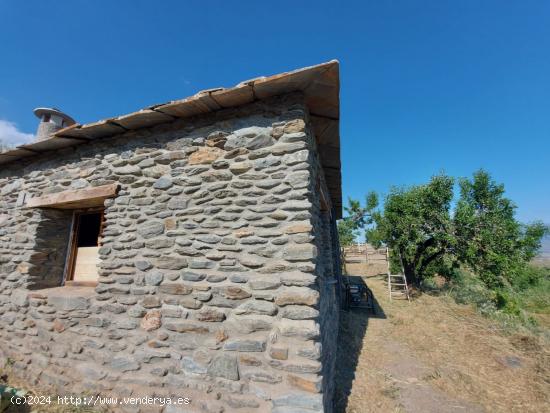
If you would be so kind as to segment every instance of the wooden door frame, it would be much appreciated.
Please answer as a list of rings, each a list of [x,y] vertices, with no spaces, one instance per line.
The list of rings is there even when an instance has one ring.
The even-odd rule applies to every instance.
[[[63,280],[62,285],[67,286],[96,286],[98,282],[82,282],[74,281],[74,273],[76,260],[78,233],[80,225],[80,217],[83,215],[88,215],[100,213],[101,216],[100,221],[100,226],[98,238],[98,245],[102,245],[100,241],[104,224],[104,207],[94,207],[92,208],[74,210],[72,216],[70,234],[65,263],[65,267],[63,275]]]

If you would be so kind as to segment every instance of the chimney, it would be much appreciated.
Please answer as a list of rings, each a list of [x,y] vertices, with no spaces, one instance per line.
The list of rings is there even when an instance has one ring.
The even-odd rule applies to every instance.
[[[40,120],[39,126],[38,126],[35,140],[38,141],[46,139],[52,134],[59,130],[69,126],[75,124],[75,120],[66,114],[55,108],[36,108],[33,112]]]

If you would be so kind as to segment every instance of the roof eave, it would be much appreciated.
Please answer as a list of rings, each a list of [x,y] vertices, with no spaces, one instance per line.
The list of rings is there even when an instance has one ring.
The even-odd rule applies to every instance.
[[[246,104],[276,96],[294,92],[303,92],[306,103],[310,112],[328,187],[337,218],[341,217],[342,207],[339,138],[339,61],[333,60],[329,62],[267,77],[262,77],[242,82],[232,88],[218,88],[205,90],[187,98],[153,106],[132,113],[87,124],[75,124],[60,130],[47,139],[20,146],[16,149],[0,153],[0,164],[9,162],[38,153],[50,151],[96,139],[104,138],[132,130],[147,128],[179,118],[186,118]]]

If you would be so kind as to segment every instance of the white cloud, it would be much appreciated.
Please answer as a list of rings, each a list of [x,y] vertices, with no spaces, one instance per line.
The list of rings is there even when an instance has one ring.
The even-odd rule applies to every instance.
[[[13,147],[31,142],[34,138],[34,135],[26,133],[19,131],[15,123],[5,120],[0,120],[0,147],[4,146]]]

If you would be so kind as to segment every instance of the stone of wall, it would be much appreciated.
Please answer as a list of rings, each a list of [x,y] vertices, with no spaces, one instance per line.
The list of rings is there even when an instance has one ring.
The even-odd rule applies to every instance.
[[[63,394],[83,392],[121,397],[131,395],[190,397],[193,402],[180,410],[148,406],[146,411],[187,412],[257,411],[290,412],[331,411],[332,387],[338,315],[336,284],[339,266],[333,263],[335,243],[333,218],[321,209],[319,186],[325,186],[307,114],[301,95],[289,95],[272,100],[124,134],[29,160],[27,164],[13,165],[0,171],[0,362],[11,359],[20,376]],[[50,286],[62,276],[64,229],[71,223],[67,213],[24,209],[25,197],[118,182],[122,186],[117,197],[106,201],[99,285],[95,288],[66,287],[37,290],[36,286]],[[48,250],[41,247],[44,234],[57,221],[59,235]],[[40,260],[47,264],[48,274],[40,274]]]
[[[320,343],[322,347],[321,359],[322,369],[321,375],[322,379],[321,388],[324,395],[324,412],[332,412],[332,396],[334,392],[335,363],[337,348],[337,340],[339,328],[339,294],[341,271],[339,260],[340,247],[336,227],[335,212],[328,206],[322,207],[321,193],[328,194],[323,172],[317,150],[313,149],[310,153],[310,175],[315,189],[311,191],[312,206],[311,213],[311,219],[314,230],[312,240],[315,244],[318,252],[316,263],[317,284],[320,292],[319,315],[320,333]],[[309,140],[315,145],[313,137]]]

